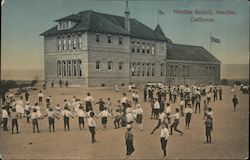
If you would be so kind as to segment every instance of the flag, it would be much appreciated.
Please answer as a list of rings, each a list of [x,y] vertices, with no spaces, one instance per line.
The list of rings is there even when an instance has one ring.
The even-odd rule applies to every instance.
[[[158,15],[165,15],[165,14],[162,10],[158,10]]]
[[[220,39],[213,37],[211,37],[210,41],[213,42],[221,44],[220,43]]]

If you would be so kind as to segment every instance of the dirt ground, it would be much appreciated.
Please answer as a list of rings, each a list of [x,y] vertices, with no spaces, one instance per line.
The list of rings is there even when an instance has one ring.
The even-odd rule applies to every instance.
[[[3,132],[1,127],[0,136],[0,148],[1,154],[4,159],[124,159],[126,152],[124,136],[126,128],[114,129],[113,120],[109,118],[107,128],[103,130],[99,119],[96,119],[97,125],[97,133],[96,135],[97,143],[92,144],[90,135],[85,118],[85,130],[79,130],[78,125],[78,118],[70,119],[70,132],[64,131],[62,118],[55,121],[56,132],[52,133],[48,132],[48,123],[47,118],[39,121],[40,133],[33,133],[31,124],[26,123],[24,118],[19,119],[19,134],[11,134],[11,132]],[[223,87],[223,101],[217,101],[210,103],[213,107],[214,116],[213,121],[214,129],[212,133],[212,144],[205,144],[205,130],[203,118],[203,114],[193,114],[190,129],[184,128],[184,117],[181,117],[180,122],[179,129],[185,133],[182,137],[175,133],[169,138],[167,146],[167,159],[247,159],[249,155],[249,126],[249,95],[242,95],[237,87],[236,94],[238,97],[240,105],[236,112],[233,112],[232,101],[232,94],[229,87]],[[150,133],[157,123],[157,120],[150,119],[151,109],[149,103],[143,101],[143,91],[138,89],[140,96],[139,102],[144,110],[143,120],[144,130],[141,132],[137,126],[133,123],[134,143],[135,151],[129,159],[162,159],[162,152],[160,144],[160,130],[158,130],[152,135]],[[45,96],[52,95],[52,103],[54,107],[58,103],[62,105],[64,99],[72,100],[74,96],[83,100],[88,89],[82,88],[47,88],[47,90],[42,90]],[[114,89],[96,88],[94,89],[89,89],[94,98],[95,102],[101,97],[106,101],[108,97],[111,97],[112,102],[116,104],[117,100],[122,98],[122,92],[127,92],[131,100],[131,93],[128,93],[127,88],[120,89],[119,93],[115,93]],[[31,93],[30,101],[32,105],[37,99],[38,90]],[[179,102],[175,104],[171,104],[172,112]],[[12,125],[9,120],[8,124],[9,130]],[[98,114],[98,106],[96,105],[95,110]],[[44,112],[45,107],[44,105],[41,107]]]

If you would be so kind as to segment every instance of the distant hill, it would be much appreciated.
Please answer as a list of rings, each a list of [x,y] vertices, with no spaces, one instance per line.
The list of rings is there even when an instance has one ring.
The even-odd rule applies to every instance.
[[[44,76],[44,72],[43,69],[17,69],[15,70],[2,70],[1,73],[1,79],[6,80],[31,80],[35,77],[33,76],[39,75],[40,79],[41,80],[42,80]],[[221,67],[221,79],[225,78],[226,79],[249,79],[249,65],[247,64],[222,64]]]

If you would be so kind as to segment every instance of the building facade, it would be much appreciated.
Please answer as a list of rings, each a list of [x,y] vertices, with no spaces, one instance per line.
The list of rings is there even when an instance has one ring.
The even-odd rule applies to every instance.
[[[45,79],[49,84],[53,81],[56,85],[61,79],[63,82],[68,81],[69,85],[94,86],[114,86],[115,84],[122,85],[126,85],[131,82],[136,83],[136,85],[142,85],[148,82],[181,83],[206,83],[209,81],[215,83],[220,80],[220,62],[202,47],[187,47],[182,51],[183,47],[179,47],[166,37],[159,25],[153,30],[135,19],[130,18],[127,6],[124,17],[100,13],[89,10],[81,12],[56,20],[57,25],[45,32],[41,34],[44,38]],[[186,59],[183,57],[190,56],[190,51],[185,50],[192,48],[192,54],[197,54],[195,59]],[[181,58],[176,56],[175,51]],[[181,71],[185,72],[185,74],[181,74]],[[208,70],[211,74],[207,74]],[[184,54],[187,56],[180,56]]]

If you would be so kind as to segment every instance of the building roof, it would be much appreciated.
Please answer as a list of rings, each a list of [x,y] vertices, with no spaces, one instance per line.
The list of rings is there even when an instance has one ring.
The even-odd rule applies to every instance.
[[[204,48],[201,46],[195,46],[179,44],[173,44],[173,43],[167,45],[167,60],[172,60],[189,61],[193,61],[206,62],[210,62],[221,63],[219,60]]]
[[[87,10],[87,11],[80,12],[77,14],[73,14],[69,16],[58,19],[58,20],[55,21],[58,22],[69,20],[76,21],[77,23],[73,28],[65,30],[57,30],[57,26],[55,26],[40,35],[46,36],[50,35],[54,35],[72,32],[87,31],[93,32],[106,33],[124,35],[128,35],[132,37],[145,39],[162,41],[171,42],[171,40],[166,37],[159,26],[156,27],[156,31],[147,26],[135,19],[131,18],[130,19],[130,32],[129,32],[125,29],[124,24],[125,17],[107,14],[101,13],[96,12],[91,10]]]

